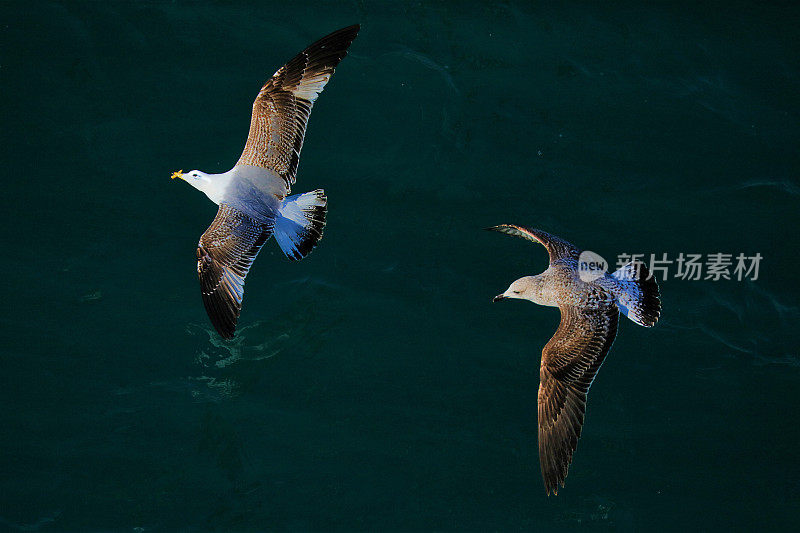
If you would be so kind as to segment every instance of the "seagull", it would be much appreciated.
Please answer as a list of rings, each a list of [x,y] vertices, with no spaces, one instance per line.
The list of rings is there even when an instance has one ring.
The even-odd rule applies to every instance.
[[[540,305],[558,307],[561,314],[560,326],[542,351],[538,397],[538,442],[540,463],[546,494],[557,494],[559,486],[563,486],[582,428],[588,391],[615,338],[620,312],[639,325],[652,328],[658,320],[661,310],[658,285],[642,262],[632,261],[610,275],[606,270],[590,272],[585,270],[586,263],[581,263],[589,252],[583,252],[570,243],[544,231],[508,224],[503,224],[486,229],[520,237],[544,245],[549,255],[549,268],[541,274],[523,277],[513,282],[505,292],[495,297],[493,301],[514,298],[528,300]]]
[[[289,196],[294,183],[305,132],[312,107],[360,29],[358,24],[336,31],[312,44],[279,69],[262,87],[253,104],[249,133],[242,155],[232,169],[222,174],[210,174],[195,170],[189,172],[177,171],[170,177],[182,179],[203,193],[219,207],[213,222],[200,238],[197,249],[197,268],[204,306],[215,329],[224,338],[233,338],[242,306],[245,277],[262,246],[273,235],[284,254],[291,260],[300,260],[312,250],[322,237],[326,219],[327,198],[323,189]]]

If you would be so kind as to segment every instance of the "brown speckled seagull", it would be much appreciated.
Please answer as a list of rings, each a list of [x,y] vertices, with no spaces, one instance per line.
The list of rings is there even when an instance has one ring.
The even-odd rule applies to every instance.
[[[306,48],[277,71],[260,90],[253,104],[249,134],[241,157],[232,169],[222,174],[209,174],[196,170],[186,173],[179,171],[173,173],[172,178],[180,178],[207,195],[210,200],[219,206],[216,217],[200,239],[197,250],[197,266],[203,303],[211,322],[222,337],[233,338],[242,305],[245,277],[262,246],[273,235],[284,254],[291,260],[300,260],[312,250],[321,238],[326,219],[327,197],[322,189],[289,196],[295,181],[299,158],[310,113],[313,105],[359,31],[359,25],[354,25],[334,32]]]
[[[544,245],[549,255],[549,268],[541,274],[518,279],[502,294],[495,297],[494,301],[510,298],[526,299],[540,305],[558,307],[561,313],[560,326],[542,351],[538,397],[538,440],[540,465],[546,492],[557,494],[559,486],[563,486],[582,428],[588,391],[615,338],[620,311],[639,325],[652,327],[659,319],[661,308],[657,283],[641,262],[635,261],[627,264],[612,274],[586,270],[581,250],[569,243],[544,231],[505,224],[486,229],[520,237]]]

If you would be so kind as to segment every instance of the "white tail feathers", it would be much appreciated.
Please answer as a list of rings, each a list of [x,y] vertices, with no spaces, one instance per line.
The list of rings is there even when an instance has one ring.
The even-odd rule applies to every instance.
[[[620,312],[636,323],[646,327],[652,327],[658,321],[661,310],[661,303],[659,297],[659,290],[656,280],[649,272],[643,263],[638,261],[632,261],[619,269],[611,275],[611,280],[605,277],[605,280],[610,281],[613,286],[609,287],[616,298]]]
[[[299,260],[306,256],[316,245],[322,237],[326,219],[327,199],[323,190],[319,189],[303,194],[290,196],[284,199],[275,221],[274,230],[274,236],[284,254],[291,260]]]

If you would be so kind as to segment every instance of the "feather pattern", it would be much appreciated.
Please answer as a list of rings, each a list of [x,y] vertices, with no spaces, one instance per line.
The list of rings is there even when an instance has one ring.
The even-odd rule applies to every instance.
[[[540,464],[546,491],[557,494],[559,486],[563,486],[583,426],[587,393],[616,336],[619,312],[610,300],[606,305],[592,309],[585,309],[572,306],[560,306],[561,320],[557,331],[543,349],[538,396],[538,433]]]
[[[520,237],[529,241],[540,243],[546,248],[551,263],[558,260],[569,259],[573,259],[577,260],[580,254],[580,250],[570,243],[556,236],[541,230],[535,229],[531,229],[511,224],[503,224],[487,228],[490,231],[494,231]]]
[[[276,72],[261,89],[253,104],[250,128],[246,144],[237,165],[247,165],[270,169],[284,179],[287,195],[295,181],[299,158],[310,113],[316,99],[330,78],[339,62],[345,57],[348,48],[359,32],[360,25],[354,25],[337,31],[312,44],[293,58]]]
[[[213,222],[200,238],[197,250],[197,267],[203,302],[212,323],[220,335],[232,339],[241,310],[244,291],[244,281],[255,258],[263,245],[272,233],[273,221],[260,222],[227,204],[221,204]]]

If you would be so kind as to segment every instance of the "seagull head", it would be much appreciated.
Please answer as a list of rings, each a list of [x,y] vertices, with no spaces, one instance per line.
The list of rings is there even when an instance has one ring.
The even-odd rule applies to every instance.
[[[235,175],[233,171],[221,174],[210,174],[197,170],[193,170],[185,173],[181,170],[172,173],[171,178],[174,179],[178,178],[188,183],[194,188],[206,194],[208,198],[217,204],[221,203],[224,197],[227,187],[230,183],[233,176]]]
[[[185,173],[181,170],[172,172],[171,179],[175,179],[177,178],[182,179],[187,182],[194,185],[200,183],[207,183],[211,181],[209,176],[205,173],[201,171],[197,170],[193,170]]]
[[[193,170],[185,173],[181,170],[173,172],[170,179],[182,179],[197,189],[204,192],[208,189],[212,182],[211,177],[207,174],[198,170]]]
[[[505,299],[526,299],[538,303],[539,297],[541,292],[540,281],[537,276],[526,276],[513,282],[505,292],[494,297],[492,301],[495,302]]]

